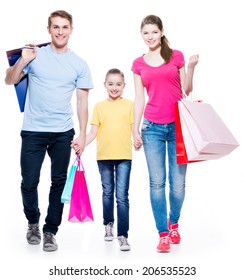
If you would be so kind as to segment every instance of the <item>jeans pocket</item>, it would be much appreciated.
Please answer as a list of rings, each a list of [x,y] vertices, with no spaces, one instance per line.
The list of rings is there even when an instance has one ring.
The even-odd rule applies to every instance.
[[[151,128],[149,127],[151,127],[153,123],[147,120],[148,119],[143,119],[143,122],[141,127],[141,131],[145,131],[149,129]]]

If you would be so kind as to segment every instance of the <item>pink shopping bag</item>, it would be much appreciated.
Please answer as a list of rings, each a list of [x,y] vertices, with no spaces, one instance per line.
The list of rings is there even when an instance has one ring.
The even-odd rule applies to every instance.
[[[220,117],[216,112],[211,105],[206,103],[200,102],[194,102],[186,100],[182,100],[178,102],[178,109],[182,135],[188,161],[196,161],[213,159],[217,159],[226,155],[230,153],[239,146],[239,144],[231,132]]]
[[[198,161],[199,160],[188,160],[188,156],[187,155],[184,141],[182,131],[180,116],[178,103],[177,101],[175,108],[175,121],[176,139],[176,159],[178,164],[185,164]]]
[[[71,196],[69,214],[68,221],[71,222],[87,222],[94,221],[91,204],[86,181],[84,173],[85,172],[82,164],[80,158],[78,158],[78,165],[77,169],[75,173],[75,177]]]

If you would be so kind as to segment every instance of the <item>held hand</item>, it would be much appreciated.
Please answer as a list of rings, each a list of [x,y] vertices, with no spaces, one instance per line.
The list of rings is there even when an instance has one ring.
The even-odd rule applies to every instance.
[[[86,142],[82,140],[82,139],[78,137],[77,139],[76,137],[76,139],[72,141],[70,146],[74,149],[76,155],[81,156],[83,152],[85,147],[85,143],[83,142]]]
[[[138,133],[134,135],[133,144],[135,151],[136,151],[140,150],[143,144],[142,138],[140,134]]]
[[[199,55],[198,54],[196,55],[192,55],[189,59],[188,68],[194,68],[198,62],[199,60]]]

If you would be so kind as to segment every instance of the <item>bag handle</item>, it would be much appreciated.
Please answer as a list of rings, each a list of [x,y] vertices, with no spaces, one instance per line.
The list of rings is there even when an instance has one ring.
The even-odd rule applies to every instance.
[[[182,95],[182,99],[186,99],[192,102],[203,102],[203,100],[199,99],[195,91],[196,90],[192,90],[188,96],[187,96],[183,90]]]
[[[76,160],[78,164],[78,170],[80,171],[84,171],[85,173],[85,170],[81,159],[80,156],[77,155]]]

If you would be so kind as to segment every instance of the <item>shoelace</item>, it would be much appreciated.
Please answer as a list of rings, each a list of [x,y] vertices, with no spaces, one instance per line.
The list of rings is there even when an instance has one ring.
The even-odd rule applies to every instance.
[[[169,242],[169,236],[163,236],[165,237],[161,237],[159,241],[159,243],[164,244],[168,244]]]
[[[53,234],[49,233],[45,233],[45,237],[44,238],[46,243],[53,243]]]
[[[120,245],[129,245],[126,238],[122,236],[120,237],[118,237],[119,242],[120,240]]]
[[[113,224],[112,223],[108,223],[110,224],[106,225],[105,230],[107,236],[112,236],[113,234]]]
[[[35,236],[40,237],[40,232],[38,226],[29,226],[29,230],[31,231],[31,234]]]
[[[170,235],[173,236],[179,236],[179,234],[178,229],[173,229],[170,231]]]

